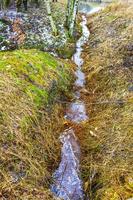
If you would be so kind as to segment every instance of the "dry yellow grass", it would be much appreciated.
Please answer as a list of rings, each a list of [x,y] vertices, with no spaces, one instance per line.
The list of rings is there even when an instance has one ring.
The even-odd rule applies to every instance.
[[[63,64],[61,60],[54,58],[48,54],[40,51],[30,49],[32,50],[18,50],[10,52],[6,52],[0,53],[0,199],[18,200],[32,200],[30,199],[38,200],[42,199],[47,200],[52,199],[49,188],[50,188],[51,176],[57,165],[57,161],[59,160],[60,150],[60,144],[58,138],[63,128],[63,109],[60,105],[56,103],[56,99],[66,94],[69,89],[72,78],[70,74],[71,72],[70,65]]]
[[[76,127],[76,131],[80,141],[82,154],[81,167],[82,175],[84,182],[84,188],[87,196],[92,200],[126,200],[133,197],[133,173],[132,142],[133,137],[132,130],[132,81],[132,71],[131,67],[132,61],[132,53],[133,47],[132,42],[132,6],[123,3],[111,5],[104,11],[95,15],[88,19],[88,25],[91,31],[91,37],[83,55],[85,59],[84,71],[86,72],[86,87],[88,91],[83,97],[86,103],[87,111],[90,118],[86,123]],[[60,145],[58,139],[59,134],[64,128],[63,109],[55,100],[69,91],[69,87],[71,83],[71,76],[72,72],[67,65],[63,66],[61,61],[57,60],[46,54],[37,50],[17,50],[19,51],[0,53],[0,199],[17,200],[41,200],[39,199],[48,200],[52,199],[50,189],[51,176],[58,164],[60,153]]]
[[[117,4],[112,4],[103,11],[94,15],[88,19],[88,23],[91,33],[90,39],[83,55],[85,59],[84,70],[86,73],[86,78],[87,82],[86,86],[88,93],[83,96],[86,103],[88,114],[90,118],[88,122],[85,124],[83,129],[79,131],[79,135],[82,151],[82,159],[81,168],[85,186],[86,195],[88,195],[91,200],[126,200],[133,197],[133,150],[132,146],[133,136],[133,129],[132,125],[133,119],[133,96],[132,94],[133,90],[132,81],[133,73],[132,69],[133,65],[133,27],[132,22],[133,18],[132,13],[133,8],[131,4],[119,3]]]

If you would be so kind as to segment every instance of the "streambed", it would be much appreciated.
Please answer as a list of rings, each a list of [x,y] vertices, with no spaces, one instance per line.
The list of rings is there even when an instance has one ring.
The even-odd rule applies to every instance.
[[[58,168],[53,175],[53,178],[54,182],[51,186],[51,190],[55,196],[64,200],[80,200],[85,198],[84,192],[83,189],[83,184],[80,175],[80,146],[78,142],[77,138],[75,135],[75,130],[70,127],[64,131],[59,138],[62,144],[61,155],[61,160]],[[88,120],[89,117],[86,112],[86,109],[84,101],[82,99],[80,90],[85,88],[85,75],[82,70],[82,66],[84,62],[84,61],[81,56],[83,50],[83,46],[87,43],[90,34],[89,30],[87,26],[87,19],[84,14],[82,16],[81,28],[82,26],[82,35],[79,39],[76,44],[76,51],[72,58],[73,62],[75,63],[77,67],[75,73],[76,81],[75,79],[74,88],[74,97],[75,97],[73,101],[68,107],[65,117],[67,121],[68,120],[74,123],[79,124],[87,120]],[[87,9],[87,14],[99,11],[102,7],[99,6],[88,11]],[[82,11],[80,12],[85,13],[84,10],[80,10]]]
[[[79,164],[80,160],[80,147],[79,145],[73,129],[70,127],[69,129],[65,130],[62,134],[60,138],[61,143],[63,144],[61,154],[61,161],[59,167],[55,172],[53,176],[54,180],[54,182],[51,188],[52,191],[56,196],[65,200],[74,200],[83,199],[84,197],[82,182],[80,178]],[[87,41],[89,37],[90,33],[86,25],[87,21],[86,17],[83,14],[81,24],[82,30],[82,34],[81,38],[77,41],[76,46],[76,51],[72,58],[73,62],[77,65],[77,68],[75,72],[76,80],[74,84],[74,86],[76,89],[74,94],[75,98],[75,100],[70,104],[67,112],[66,113],[65,118],[75,123],[80,123],[88,119],[88,117],[86,113],[86,110],[85,105],[81,98],[80,89],[85,87],[85,76],[83,72],[82,73],[83,58],[82,60],[81,55],[83,48],[83,46]]]

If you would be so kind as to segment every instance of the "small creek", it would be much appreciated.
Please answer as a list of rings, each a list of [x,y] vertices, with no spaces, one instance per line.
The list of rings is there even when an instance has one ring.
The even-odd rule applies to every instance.
[[[61,143],[63,144],[61,154],[61,161],[59,167],[55,172],[53,176],[54,180],[54,182],[51,188],[52,191],[56,196],[65,200],[76,200],[83,199],[84,197],[82,182],[80,178],[79,171],[79,170],[80,148],[76,137],[73,129],[70,126],[70,128],[64,131],[60,138]],[[81,98],[80,99],[80,94],[79,89],[84,88],[85,86],[85,76],[83,72],[82,71],[83,59],[81,58],[81,54],[83,49],[83,45],[87,42],[90,33],[86,25],[87,21],[85,16],[82,16],[82,20],[81,24],[82,30],[82,34],[81,38],[77,41],[76,46],[76,53],[74,54],[72,59],[77,66],[77,70],[75,72],[76,80],[74,84],[76,89],[75,94],[75,98],[74,102],[71,103],[65,116],[68,119],[75,123],[79,123],[88,119],[88,117],[86,113],[85,105]]]
[[[88,119],[88,116],[86,115],[86,111],[84,103],[81,99],[80,96],[80,89],[85,87],[85,75],[82,71],[82,66],[84,62],[82,58],[81,59],[81,55],[83,48],[82,48],[83,46],[87,41],[89,37],[90,33],[86,25],[87,21],[85,16],[82,16],[82,20],[81,24],[82,30],[82,34],[81,38],[77,41],[76,46],[76,52],[73,56],[72,59],[77,66],[75,73],[76,80],[74,84],[76,89],[75,94],[75,101],[70,104],[70,108],[68,110],[66,114],[66,118],[76,123],[79,123]]]
[[[57,170],[54,172],[53,177],[54,182],[51,186],[51,190],[54,194],[55,196],[64,200],[83,200],[84,198],[83,185],[82,181],[80,177],[80,148],[74,129],[70,127],[70,128],[65,130],[61,135],[60,138],[59,138],[62,144],[61,155],[61,161]],[[84,100],[83,102],[80,91],[81,89],[85,88],[85,75],[82,70],[82,66],[84,62],[84,61],[81,56],[83,50],[83,46],[85,45],[88,40],[90,33],[87,27],[87,20],[85,16],[83,14],[81,23],[82,31],[82,35],[76,44],[76,51],[72,58],[73,62],[75,63],[77,67],[75,73],[75,75],[76,79],[74,84],[74,88],[76,88],[74,91],[74,97],[75,97],[72,103],[70,103],[69,108],[68,108],[66,113],[65,118],[77,124],[81,123],[89,118],[88,114],[87,116]],[[99,7],[97,8],[93,8],[93,9],[88,12],[90,13],[96,12],[100,9]],[[80,11],[84,14],[83,10]]]
[[[53,192],[54,196],[64,200],[82,200],[86,197],[85,196],[83,189],[83,183],[80,176],[80,146],[77,138],[75,135],[75,130],[70,127],[64,131],[61,135],[59,139],[62,144],[61,155],[61,160],[59,166],[53,175],[53,183],[51,186],[51,191]],[[85,75],[83,71],[82,70],[82,66],[84,62],[84,61],[81,56],[83,49],[84,46],[87,42],[89,38],[90,32],[87,26],[87,19],[84,14],[91,14],[96,12],[103,8],[103,4],[100,4],[95,7],[87,7],[87,10],[85,4],[83,4],[79,6],[79,11],[83,14],[82,17],[81,28],[82,26],[82,35],[79,39],[76,44],[76,51],[72,58],[73,62],[75,63],[77,67],[75,73],[76,81],[75,79],[74,88],[74,98],[73,102],[71,102],[66,112],[65,118],[70,121],[76,124],[79,124],[87,120],[88,120],[89,117],[86,112],[86,107],[81,95],[81,89],[85,89]]]

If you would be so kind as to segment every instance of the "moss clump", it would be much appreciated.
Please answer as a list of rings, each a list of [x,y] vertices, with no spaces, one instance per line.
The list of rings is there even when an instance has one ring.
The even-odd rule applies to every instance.
[[[63,111],[61,106],[55,101],[63,95],[64,96],[68,91],[72,80],[70,64],[66,64],[61,60],[57,59],[46,53],[33,49],[29,50],[19,50],[7,52],[1,52],[0,55],[0,147],[1,145],[0,152],[0,198],[17,199],[52,199],[51,195],[48,188],[54,168],[59,155],[59,147],[58,138],[63,126]]]
[[[57,54],[58,52],[59,57],[67,59],[71,59],[73,54],[74,54],[75,50],[75,46],[74,43],[72,44],[66,44],[68,45],[57,49]]]
[[[85,61],[84,69],[86,73],[86,81],[87,79],[86,87],[89,93],[84,96],[87,106],[88,114],[90,117],[89,121],[84,126],[82,136],[79,134],[83,154],[82,165],[82,173],[85,183],[86,194],[92,199],[110,200],[129,199],[132,197],[133,191],[132,185],[133,181],[133,171],[131,146],[132,146],[131,142],[133,138],[132,129],[132,106],[133,102],[132,93],[128,88],[132,87],[131,79],[133,75],[132,70],[132,54],[133,50],[132,41],[133,40],[132,33],[132,4],[127,4],[123,3],[115,3],[106,8],[105,10],[94,15],[88,19],[88,23],[91,33],[89,42],[86,48],[86,53],[84,53]]]

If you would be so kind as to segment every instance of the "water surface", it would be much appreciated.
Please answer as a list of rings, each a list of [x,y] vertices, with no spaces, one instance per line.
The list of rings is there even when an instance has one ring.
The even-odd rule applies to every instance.
[[[54,182],[51,187],[51,189],[55,196],[60,198],[64,200],[83,200],[84,198],[83,185],[80,175],[80,146],[78,142],[77,138],[73,129],[70,127],[70,128],[65,130],[61,135],[60,140],[62,144],[61,155],[61,160],[58,168],[53,175]],[[83,14],[81,23],[82,31],[82,35],[76,44],[76,51],[72,58],[73,62],[75,63],[77,67],[75,73],[75,77],[76,79],[74,85],[74,100],[69,105],[66,113],[65,118],[74,123],[77,124],[81,123],[87,120],[88,120],[88,116],[86,112],[86,109],[84,101],[82,100],[81,89],[85,89],[85,75],[83,71],[82,70],[82,66],[84,62],[83,58],[82,57],[83,46],[85,45],[88,40],[90,33],[87,26],[87,20],[85,16]],[[97,7],[99,8],[92,9],[91,11],[89,10],[90,13],[96,12],[101,8]]]
[[[73,129],[70,126],[70,128],[64,131],[61,135],[60,140],[62,144],[61,157],[61,161],[58,168],[55,172],[53,176],[54,180],[54,182],[51,188],[52,191],[55,195],[56,196],[65,200],[79,200],[84,199],[84,195],[82,181],[81,182],[79,167],[80,167],[79,163],[80,157],[80,147],[79,145]],[[74,86],[76,89],[74,93],[75,100],[70,104],[67,110],[65,117],[74,123],[80,123],[88,119],[88,117],[86,113],[86,110],[85,105],[81,98],[80,89],[85,87],[85,75],[82,71],[83,59],[82,60],[81,55],[83,48],[83,46],[87,41],[90,33],[86,25],[87,21],[85,17],[86,16],[82,16],[82,20],[81,24],[82,30],[82,34],[81,38],[77,41],[76,46],[76,51],[72,58],[73,62],[77,65],[77,68],[75,72],[76,82],[75,80]]]

